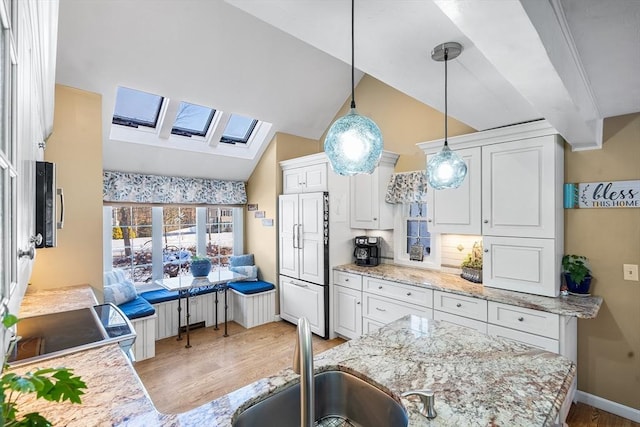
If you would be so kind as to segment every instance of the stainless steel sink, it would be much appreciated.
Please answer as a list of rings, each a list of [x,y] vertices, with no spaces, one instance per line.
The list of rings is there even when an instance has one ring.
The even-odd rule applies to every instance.
[[[339,371],[328,371],[314,375],[315,390],[315,417],[317,426],[345,426],[368,427],[383,426],[406,427],[408,423],[407,414],[403,407],[391,397],[379,389],[356,377],[347,373]],[[288,388],[252,406],[239,414],[233,424],[234,427],[300,427],[300,388],[299,384]]]

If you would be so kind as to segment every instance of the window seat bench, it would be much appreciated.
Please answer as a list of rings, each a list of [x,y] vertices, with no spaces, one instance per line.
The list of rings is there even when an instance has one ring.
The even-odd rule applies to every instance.
[[[228,284],[232,295],[232,304],[235,322],[248,329],[260,325],[274,321],[275,313],[275,297],[276,293],[275,286],[271,283],[263,281],[241,281]]]

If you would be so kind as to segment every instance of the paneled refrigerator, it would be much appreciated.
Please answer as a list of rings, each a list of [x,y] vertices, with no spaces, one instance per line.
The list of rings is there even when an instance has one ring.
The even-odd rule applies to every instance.
[[[306,317],[309,321],[312,332],[324,338],[328,338],[329,332],[329,198],[328,192],[315,192],[311,193],[289,194],[279,196],[279,259],[280,315],[282,319],[297,324],[299,317]]]

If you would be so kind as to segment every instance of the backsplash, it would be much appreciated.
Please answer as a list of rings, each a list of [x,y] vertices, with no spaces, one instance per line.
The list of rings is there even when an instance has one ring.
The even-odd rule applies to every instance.
[[[471,250],[475,242],[482,242],[482,236],[472,235],[463,235],[443,234],[441,240],[441,247],[442,255],[441,264],[443,267],[460,268],[460,264]]]

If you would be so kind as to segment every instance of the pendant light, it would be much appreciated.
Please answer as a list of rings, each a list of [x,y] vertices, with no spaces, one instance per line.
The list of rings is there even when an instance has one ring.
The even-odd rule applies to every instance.
[[[348,114],[336,120],[330,128],[324,142],[324,150],[334,171],[340,175],[371,174],[377,166],[381,157],[383,146],[382,136],[379,128],[372,120],[357,113],[355,100],[354,65],[354,0],[352,0],[351,5],[351,83],[352,92],[350,110]]]
[[[447,61],[457,58],[462,51],[462,47],[459,43],[453,42],[448,42],[435,47],[432,52],[432,59],[439,62],[444,61],[445,65],[445,108],[444,145],[441,151],[435,155],[429,158],[426,169],[427,173],[427,181],[431,187],[438,190],[445,189],[451,189],[459,187],[462,183],[467,173],[467,167],[463,159],[456,153],[450,150],[447,139],[448,126],[447,107]]]

